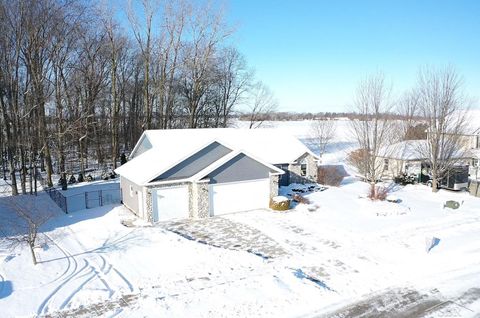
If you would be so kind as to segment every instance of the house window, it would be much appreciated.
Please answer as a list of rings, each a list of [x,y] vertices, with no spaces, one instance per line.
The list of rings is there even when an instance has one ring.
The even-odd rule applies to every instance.
[[[389,169],[389,161],[388,159],[384,159],[384,162],[383,171],[388,171]]]
[[[130,197],[133,197],[133,187],[131,184],[129,187],[130,195]]]
[[[307,165],[306,163],[302,163],[300,166],[301,177],[302,176],[306,176],[307,172]]]

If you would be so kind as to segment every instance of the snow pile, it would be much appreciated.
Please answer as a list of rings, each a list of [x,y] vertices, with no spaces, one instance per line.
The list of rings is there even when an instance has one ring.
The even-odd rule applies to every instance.
[[[276,203],[280,203],[282,202],[289,201],[289,199],[287,197],[283,196],[276,196],[272,198],[272,201]]]

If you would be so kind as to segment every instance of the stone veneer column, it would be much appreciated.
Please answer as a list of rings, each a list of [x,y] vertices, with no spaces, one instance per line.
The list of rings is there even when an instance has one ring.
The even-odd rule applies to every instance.
[[[312,180],[312,182],[316,183],[318,178],[318,164],[317,162],[312,155],[308,154],[306,158],[307,162],[308,171],[307,172],[308,178]]]
[[[196,189],[195,191],[196,184],[191,182],[188,186],[188,191],[189,209],[189,218],[194,218],[196,215],[196,206],[195,201],[196,193],[195,195]]]
[[[145,200],[146,200],[146,208],[145,212],[147,217],[147,221],[151,223],[153,223],[153,209],[152,194],[150,189],[147,189],[146,192]]]
[[[210,216],[209,209],[209,187],[208,181],[204,181],[200,182],[194,182],[189,185],[189,203],[190,211],[189,215],[193,218],[206,218]]]
[[[200,218],[206,218],[210,216],[209,205],[209,183],[207,182],[200,182],[196,184],[197,194],[197,216]]]
[[[270,198],[272,198],[278,195],[279,185],[279,176],[277,175],[271,175],[270,178]]]

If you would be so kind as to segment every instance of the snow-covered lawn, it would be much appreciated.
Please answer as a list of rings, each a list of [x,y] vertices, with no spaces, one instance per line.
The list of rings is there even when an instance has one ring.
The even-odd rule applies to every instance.
[[[366,184],[347,180],[344,186],[306,195],[312,202],[320,206],[314,213],[301,204],[291,211],[282,213],[263,210],[234,214],[201,222],[183,221],[184,228],[192,229],[189,239],[166,229],[178,229],[182,222],[161,224],[154,227],[144,226],[126,227],[119,222],[133,217],[122,205],[87,210],[67,215],[60,213],[44,227],[45,232],[40,237],[41,247],[36,250],[41,263],[33,267],[27,248],[21,248],[11,251],[3,247],[0,253],[0,306],[3,317],[36,315],[109,316],[117,315],[128,317],[157,316],[182,317],[248,317],[257,316],[274,317],[321,316],[356,317],[363,313],[368,317],[377,310],[387,317],[397,311],[419,313],[418,318],[436,310],[452,310],[464,317],[473,317],[480,309],[480,200],[466,194],[443,191],[435,195],[425,186],[406,186],[395,193],[402,203],[374,203],[359,197],[366,192]],[[263,245],[282,252],[267,259],[250,248],[249,241],[258,248]],[[464,203],[458,210],[443,209],[444,201],[453,199]],[[426,252],[426,240],[433,237],[440,239],[438,245]],[[50,200],[43,193],[38,200]],[[399,210],[406,213],[390,213]]]
[[[39,204],[46,203],[54,209],[55,217],[42,227],[37,253],[40,263],[33,267],[28,248],[8,249],[4,234],[0,233],[0,317],[36,316],[59,317],[362,317],[477,317],[480,310],[480,199],[465,194],[442,190],[436,194],[423,185],[400,187],[393,194],[401,203],[372,202],[364,197],[369,186],[350,177],[346,179],[341,187],[306,194],[313,208],[300,204],[286,213],[263,210],[226,215],[220,218],[166,222],[152,227],[138,220],[123,206],[113,205],[79,211],[67,215],[54,205],[45,193],[38,195]],[[322,158],[324,163],[343,163],[347,152],[355,148],[346,121],[338,121],[336,138]],[[310,121],[301,122],[271,123],[276,128],[293,132],[315,151],[315,145],[309,137]],[[10,214],[10,207],[0,190],[0,226]],[[443,208],[446,200],[455,200],[462,203],[458,210]],[[73,186],[68,190],[72,195],[89,187]],[[433,240],[438,243],[427,253],[427,243]],[[283,189],[282,194],[287,195],[289,189]]]

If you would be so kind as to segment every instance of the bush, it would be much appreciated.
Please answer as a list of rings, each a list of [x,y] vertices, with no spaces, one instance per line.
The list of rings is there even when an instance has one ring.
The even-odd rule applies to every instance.
[[[417,179],[417,177],[416,176],[411,174],[409,175],[405,173],[402,173],[394,178],[394,182],[401,185],[413,184],[416,183]]]
[[[75,182],[77,181],[74,175],[72,174],[70,178],[69,179],[68,183],[71,184],[77,183]]]
[[[324,185],[334,186],[336,187],[340,186],[341,182],[342,182],[344,177],[342,172],[335,166],[318,166],[317,182]]]
[[[127,162],[127,158],[125,154],[126,153],[122,153],[120,158],[120,162],[122,166],[123,165]]]
[[[372,200],[384,201],[388,195],[390,188],[382,186],[376,186],[375,184],[371,184],[370,188],[369,188],[367,197]]]
[[[365,168],[365,162],[366,162],[368,158],[368,154],[366,150],[364,149],[358,149],[349,153],[346,159],[348,163],[357,169],[360,174],[364,174],[366,173]]]
[[[298,203],[307,204],[311,203],[310,202],[308,199],[298,194],[294,194],[292,198],[292,200]]]

